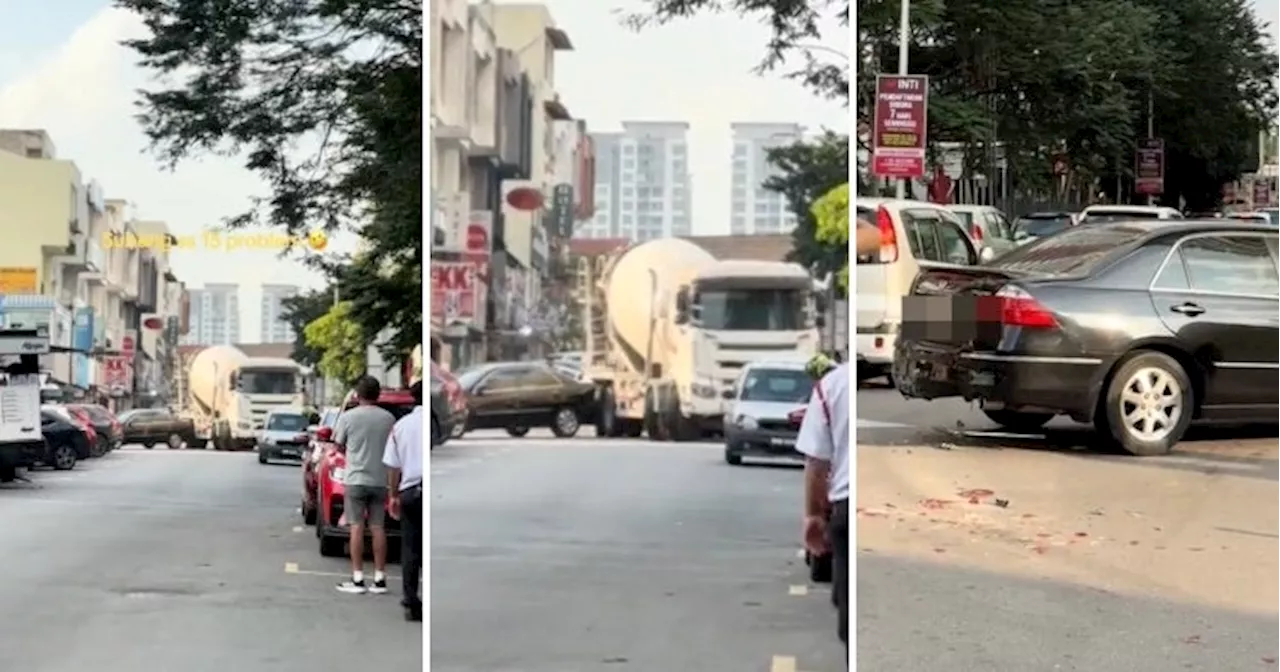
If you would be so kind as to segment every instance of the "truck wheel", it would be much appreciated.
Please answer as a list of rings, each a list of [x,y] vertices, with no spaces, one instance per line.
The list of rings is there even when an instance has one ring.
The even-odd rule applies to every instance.
[[[677,442],[685,442],[694,441],[700,438],[700,431],[696,422],[681,413],[678,395],[674,391],[668,397],[667,404],[662,413],[663,423],[667,428],[666,432],[669,440]]]
[[[630,438],[638,438],[642,436],[644,432],[644,425],[642,421],[627,419],[619,419],[619,425],[620,435]]]
[[[603,389],[599,403],[596,426],[596,437],[614,437],[619,435],[618,426],[618,419],[616,413],[616,399],[611,386]]]
[[[664,427],[661,421],[661,417],[656,407],[656,401],[652,389],[646,392],[643,428],[650,441],[663,441],[667,440]]]

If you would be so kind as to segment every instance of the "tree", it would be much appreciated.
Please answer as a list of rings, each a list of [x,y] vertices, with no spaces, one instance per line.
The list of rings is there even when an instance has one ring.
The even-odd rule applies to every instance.
[[[345,385],[352,385],[367,369],[367,345],[360,328],[352,318],[352,305],[349,301],[336,303],[322,316],[305,326],[303,333],[307,346],[323,354],[315,367],[325,377],[337,379]]]
[[[847,251],[850,236],[849,229],[849,184],[845,183],[833,189],[814,203],[812,213],[817,224],[815,240],[832,248],[846,250],[845,262],[838,272],[837,285],[842,291],[847,293],[849,273],[849,265]]]
[[[328,313],[334,305],[334,294],[331,288],[304,292],[282,301],[282,313],[281,317],[298,337],[294,341],[291,358],[303,365],[315,367],[321,360],[325,352],[310,345],[304,335],[307,326]]]
[[[367,337],[389,325],[402,331],[397,340],[420,340],[422,255],[422,0],[333,0],[329,2],[271,2],[183,0],[118,0],[118,6],[139,13],[151,35],[125,43],[161,85],[140,92],[140,121],[153,153],[168,168],[205,154],[243,156],[245,168],[262,177],[271,194],[254,200],[249,210],[224,222],[229,227],[267,226],[296,235],[317,227],[355,229],[363,239],[363,256],[357,260],[313,256],[307,259],[334,277],[351,270],[362,303],[350,314]],[[407,348],[387,353],[403,359]]]
[[[767,179],[762,186],[784,196],[798,223],[792,234],[793,248],[788,259],[801,264],[819,276],[837,272],[848,263],[847,246],[824,243],[817,238],[818,224],[812,207],[817,200],[841,184],[847,185],[849,162],[849,137],[829,131],[811,141],[803,141],[769,151],[768,158],[777,168],[778,174]]]
[[[771,35],[762,58],[756,67],[758,73],[772,72],[788,64],[789,59],[797,58],[804,63],[798,66],[791,60],[792,70],[786,72],[785,76],[798,81],[822,97],[849,103],[848,57],[841,58],[827,49],[811,43],[822,38],[820,23],[824,16],[834,15],[843,29],[847,30],[850,8],[848,0],[813,0],[806,2],[781,0],[646,0],[648,11],[628,14],[623,21],[636,30],[662,25],[703,13],[730,13],[757,19],[770,27]]]

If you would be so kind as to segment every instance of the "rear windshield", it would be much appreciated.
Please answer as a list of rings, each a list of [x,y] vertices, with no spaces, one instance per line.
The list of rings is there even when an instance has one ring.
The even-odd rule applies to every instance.
[[[1141,230],[1125,227],[1071,227],[1052,237],[1043,238],[1004,254],[986,265],[993,268],[1047,275],[1073,276],[1089,274],[1108,259],[1117,249],[1127,245],[1144,234]]]
[[[1015,223],[1014,228],[1015,238],[1020,236],[1040,238],[1055,234],[1071,226],[1071,217],[1067,214],[1057,216],[1040,216],[1019,218]]]

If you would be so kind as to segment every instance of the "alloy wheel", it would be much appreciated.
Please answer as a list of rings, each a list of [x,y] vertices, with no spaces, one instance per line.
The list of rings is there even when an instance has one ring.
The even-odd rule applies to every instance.
[[[1136,439],[1145,442],[1159,442],[1168,436],[1178,424],[1184,410],[1183,391],[1176,377],[1160,367],[1146,367],[1135,372],[1126,383],[1119,397],[1119,411],[1126,431]]]

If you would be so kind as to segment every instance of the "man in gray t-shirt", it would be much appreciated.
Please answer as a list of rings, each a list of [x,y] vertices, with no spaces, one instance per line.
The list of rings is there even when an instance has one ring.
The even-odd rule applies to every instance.
[[[355,391],[358,406],[340,413],[334,429],[333,441],[344,449],[346,460],[344,479],[344,513],[350,528],[350,554],[353,578],[338,585],[338,591],[350,593],[387,593],[385,573],[387,543],[384,523],[387,498],[386,469],[383,463],[383,454],[395,422],[393,414],[376,405],[382,388],[376,379],[366,376],[357,381]],[[371,536],[375,572],[373,584],[366,588],[363,573],[364,534],[366,523]]]

